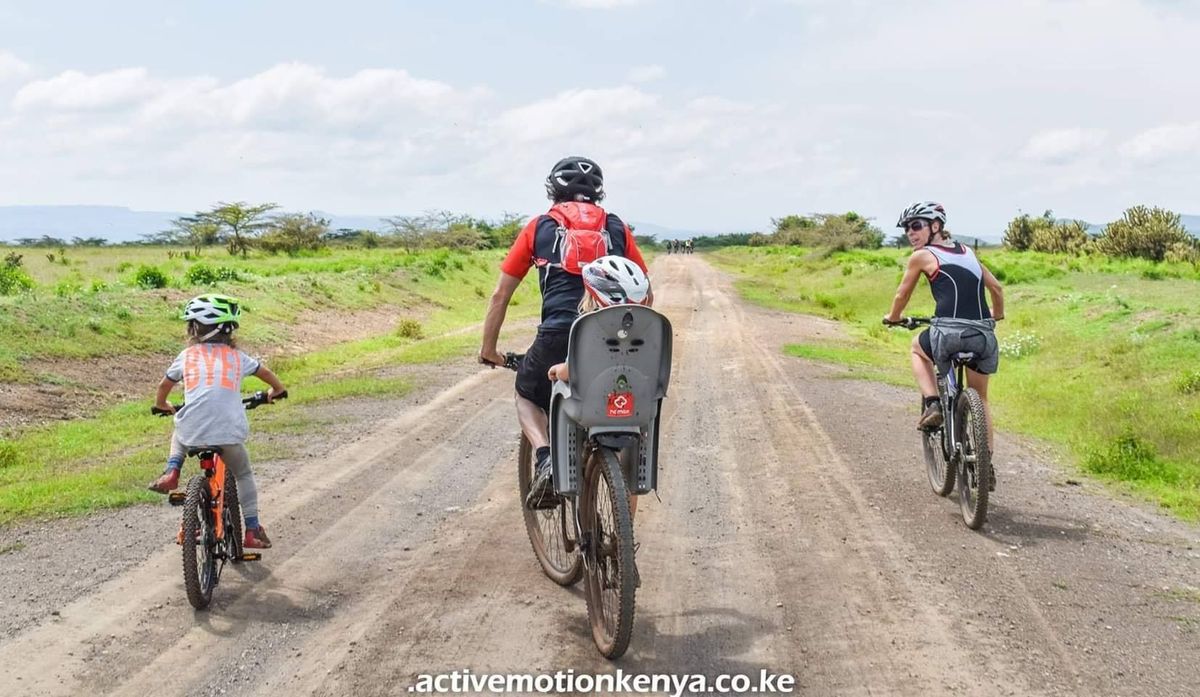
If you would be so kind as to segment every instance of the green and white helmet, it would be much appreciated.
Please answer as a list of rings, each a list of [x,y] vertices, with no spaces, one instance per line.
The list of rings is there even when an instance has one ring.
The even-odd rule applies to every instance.
[[[221,325],[230,324],[234,327],[238,326],[240,318],[240,308],[237,300],[228,296],[217,294],[206,294],[195,297],[188,302],[182,315],[182,319],[189,321],[194,321],[204,325]]]

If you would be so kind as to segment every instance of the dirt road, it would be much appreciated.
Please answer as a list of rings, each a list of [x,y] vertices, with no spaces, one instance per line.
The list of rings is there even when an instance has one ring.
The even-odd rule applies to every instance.
[[[24,534],[27,546],[0,557],[0,695],[404,694],[417,673],[546,671],[668,673],[791,673],[802,695],[1186,695],[1200,686],[1200,532],[1085,484],[1013,438],[997,437],[999,487],[983,533],[966,530],[954,504],[930,493],[919,460],[912,392],[846,378],[845,372],[782,356],[782,343],[838,336],[836,324],[749,308],[701,257],[665,256],[656,261],[657,299],[677,330],[675,368],[665,421],[661,499],[644,498],[636,520],[641,578],[633,643],[616,666],[598,657],[590,643],[581,593],[557,587],[541,575],[525,538],[515,489],[516,426],[511,400],[512,374],[463,366],[438,373],[443,390],[390,404],[357,434],[349,411],[336,435],[263,479],[262,506],[276,544],[260,564],[227,570],[210,612],[193,613],[183,596],[178,548],[169,543],[176,511],[153,507],[1,532],[0,542]]]

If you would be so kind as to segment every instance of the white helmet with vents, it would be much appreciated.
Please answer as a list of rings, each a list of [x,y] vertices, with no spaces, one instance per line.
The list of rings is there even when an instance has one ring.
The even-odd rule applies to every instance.
[[[603,307],[622,304],[646,304],[650,291],[650,281],[642,269],[634,262],[624,257],[609,254],[585,265],[582,269],[582,279],[585,290]]]

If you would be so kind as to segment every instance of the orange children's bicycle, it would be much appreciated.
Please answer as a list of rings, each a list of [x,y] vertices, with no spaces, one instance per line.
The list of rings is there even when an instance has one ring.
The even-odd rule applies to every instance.
[[[168,497],[170,504],[184,507],[177,543],[182,547],[184,583],[190,604],[199,611],[207,608],[226,562],[256,561],[262,558],[260,553],[247,553],[243,551],[242,518],[235,478],[228,472],[219,447],[188,447],[187,457],[198,457],[202,471],[190,479],[183,491],[171,492]],[[242,401],[246,409],[250,410],[268,403],[266,391],[259,391]],[[172,413],[152,406],[152,414],[166,417]],[[274,396],[272,400],[285,399],[287,395],[286,391]]]

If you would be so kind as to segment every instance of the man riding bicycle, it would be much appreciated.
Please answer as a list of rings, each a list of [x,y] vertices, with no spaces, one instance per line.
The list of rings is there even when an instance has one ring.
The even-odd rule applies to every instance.
[[[511,297],[531,267],[537,267],[542,301],[541,321],[536,337],[518,368],[516,380],[516,403],[520,427],[536,452],[537,471],[525,504],[532,508],[551,508],[559,504],[552,492],[548,419],[551,392],[550,367],[566,360],[570,328],[578,314],[585,287],[580,274],[584,265],[607,254],[627,257],[645,271],[646,266],[628,225],[598,205],[605,195],[601,168],[588,158],[571,156],[557,162],[546,179],[546,192],[553,204],[547,213],[533,219],[523,228],[500,267],[501,273],[487,310],[479,361],[494,366],[505,364],[496,346]]]
[[[885,323],[898,323],[922,274],[928,279],[935,302],[934,319],[930,329],[922,331],[913,341],[911,354],[913,373],[924,399],[924,409],[918,424],[919,429],[934,429],[942,425],[944,417],[939,399],[934,363],[943,375],[949,371],[951,355],[960,352],[973,352],[975,357],[968,366],[967,383],[978,392],[987,411],[987,387],[989,376],[998,369],[999,351],[994,331],[995,321],[1003,318],[1004,305],[1002,288],[991,272],[979,262],[971,248],[948,239],[945,208],[937,202],[927,201],[914,204],[904,211],[896,226],[903,228],[914,251],[909,260]],[[985,287],[993,302],[990,309],[984,295]],[[992,439],[989,413],[989,446]]]

